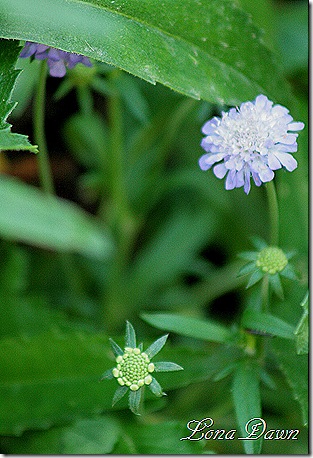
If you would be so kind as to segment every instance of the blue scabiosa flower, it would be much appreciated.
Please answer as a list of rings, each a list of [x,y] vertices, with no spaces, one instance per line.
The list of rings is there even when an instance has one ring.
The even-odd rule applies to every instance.
[[[202,132],[206,135],[200,144],[207,153],[198,160],[201,170],[208,170],[215,164],[213,171],[216,177],[221,179],[226,176],[225,188],[229,190],[243,186],[246,194],[250,192],[250,177],[258,187],[263,183],[271,181],[274,177],[274,171],[283,167],[291,173],[297,166],[297,162],[291,154],[297,151],[297,131],[303,130],[304,126],[303,122],[294,122],[287,108],[280,105],[275,105],[264,95],[260,95],[252,102],[246,102],[241,104],[240,108],[232,108],[227,112],[222,112],[222,117],[214,117],[203,125]]]
[[[51,47],[41,44],[30,42],[26,42],[24,47],[20,54],[20,58],[25,58],[33,56],[33,58],[40,60],[47,60],[50,75],[54,77],[63,77],[66,73],[66,68],[73,69],[79,62],[88,67],[91,67],[92,65],[88,57],[64,51]]]
[[[152,374],[155,372],[163,372],[183,370],[181,366],[171,362],[158,362],[152,363],[151,360],[163,347],[167,339],[168,334],[158,339],[153,343],[143,352],[143,344],[136,346],[136,335],[133,327],[127,320],[126,325],[125,347],[123,351],[116,342],[110,339],[111,346],[116,359],[116,367],[105,372],[100,380],[115,378],[119,385],[114,395],[112,405],[119,401],[129,390],[129,407],[132,412],[138,415],[140,414],[140,407],[143,396],[143,390],[145,386],[149,387],[152,393],[159,397],[165,394],[157,381]]]

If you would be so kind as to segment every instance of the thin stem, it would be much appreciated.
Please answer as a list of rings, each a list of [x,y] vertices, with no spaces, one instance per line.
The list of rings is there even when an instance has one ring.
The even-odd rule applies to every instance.
[[[273,181],[271,181],[266,184],[266,188],[268,200],[269,207],[270,225],[270,243],[273,245],[278,245],[279,237],[279,212],[277,196],[275,186]]]
[[[122,296],[122,288],[124,272],[137,228],[136,224],[129,208],[125,182],[123,116],[122,103],[118,90],[108,97],[108,116],[110,136],[110,160],[106,162],[107,171],[103,165],[103,183],[107,182],[107,174],[109,174],[109,188],[110,196],[108,201],[107,196],[102,196],[102,201],[99,208],[99,215],[102,219],[106,218],[115,236],[116,244],[115,254],[110,264],[110,269],[108,273],[108,285],[103,298],[103,308],[106,322],[109,327],[114,329],[125,317],[127,311],[125,308],[125,301]],[[120,71],[113,71],[110,76],[114,88],[114,80],[119,77]]]
[[[261,292],[262,302],[262,312],[266,313],[268,312],[269,304],[269,279],[267,274],[265,274],[262,280]]]
[[[85,85],[80,85],[76,87],[77,93],[77,97],[81,113],[82,113],[87,116],[92,115],[93,111],[93,101],[91,92],[89,86]]]
[[[42,61],[40,71],[35,98],[34,105],[33,125],[34,127],[34,138],[39,150],[38,156],[39,175],[41,186],[44,192],[51,196],[55,195],[55,191],[53,181],[49,160],[45,132],[45,108],[46,88],[47,66],[46,61]],[[59,253],[58,255],[66,278],[71,290],[77,295],[83,295],[83,290],[81,284],[81,280],[78,272],[75,268],[71,254],[67,253]]]
[[[34,126],[34,138],[39,150],[38,157],[39,175],[41,184],[44,191],[48,194],[53,195],[54,193],[54,188],[51,170],[49,162],[48,154],[45,135],[45,107],[46,85],[47,65],[45,61],[42,61],[40,71],[35,98],[34,105],[33,128]]]

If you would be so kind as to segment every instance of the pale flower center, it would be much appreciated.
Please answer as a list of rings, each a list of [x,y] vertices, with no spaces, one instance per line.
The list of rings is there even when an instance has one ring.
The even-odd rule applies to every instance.
[[[279,247],[270,246],[261,250],[258,255],[256,262],[256,266],[260,268],[264,272],[274,275],[275,273],[280,272],[287,266],[288,262],[287,258],[284,253]]]
[[[126,385],[134,392],[144,385],[149,385],[152,381],[152,376],[150,375],[154,370],[154,364],[150,362],[149,356],[138,348],[132,348],[126,347],[123,356],[119,356],[116,358],[117,366],[112,371],[114,377],[117,378],[118,383],[122,386]]]
[[[221,123],[216,130],[216,131],[223,140],[222,144],[229,155],[236,155],[240,154],[245,161],[251,159],[257,154],[263,153],[266,149],[264,144],[270,135],[270,129],[269,129],[266,121],[257,119],[255,111],[253,111],[242,113],[240,111],[236,118],[232,118],[228,116],[224,116]]]

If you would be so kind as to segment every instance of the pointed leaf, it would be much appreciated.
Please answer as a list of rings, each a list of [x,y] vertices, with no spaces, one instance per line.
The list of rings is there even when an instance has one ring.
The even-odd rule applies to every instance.
[[[256,262],[251,262],[241,267],[237,275],[239,278],[239,276],[243,276],[251,273],[257,269],[255,263]]]
[[[298,276],[296,274],[292,265],[288,264],[283,271],[279,274],[282,276],[291,280],[298,280]]]
[[[113,406],[125,395],[129,388],[126,386],[119,386],[116,390],[114,394],[112,402],[112,406]]]
[[[126,326],[125,343],[125,347],[135,348],[136,346],[136,336],[135,331],[133,327],[130,322],[126,321]]]
[[[0,6],[0,26],[1,36],[10,39],[22,39],[50,45],[67,51],[85,55],[121,68],[152,83],[159,82],[177,91],[189,96],[223,104],[235,105],[241,101],[253,99],[257,94],[264,93],[285,103],[289,93],[276,59],[263,43],[261,33],[253,24],[249,16],[237,7],[235,3],[227,0],[212,0],[205,2],[196,2],[192,0],[171,0],[170,5],[165,1],[135,0],[91,0],[87,1],[73,0],[26,0],[2,0]]]
[[[296,344],[297,354],[301,355],[302,354],[307,354],[309,351],[309,324],[308,301],[308,293],[307,293],[301,305],[303,308],[303,314],[294,332],[296,337]]]
[[[244,252],[240,252],[238,255],[238,257],[249,261],[254,261],[254,263],[255,263],[258,253],[259,252],[251,251],[246,251]]]
[[[112,369],[107,369],[109,370],[105,371],[103,375],[101,376],[100,381],[106,380],[104,379],[110,380],[114,378],[112,371]]]
[[[246,287],[247,290],[249,288],[261,280],[261,278],[265,275],[259,270],[258,270],[253,273],[252,274],[250,278]]]
[[[166,372],[183,370],[183,367],[175,363],[171,362],[155,362],[154,364],[156,373],[157,372]]]
[[[10,129],[11,125],[7,123],[7,118],[15,106],[11,99],[13,88],[18,75],[19,71],[14,68],[21,49],[18,41],[11,41],[0,39],[0,150],[27,150],[33,152],[37,152],[38,150],[36,146],[32,146],[29,142],[27,136],[11,133]]]
[[[149,346],[145,352],[149,357],[150,359],[154,357],[163,347],[165,344],[168,337],[168,334],[165,335],[158,339]]]
[[[125,353],[124,352],[120,347],[114,340],[110,338],[109,340],[110,342],[111,347],[115,357],[120,356],[121,356]]]
[[[267,333],[271,335],[281,337],[287,339],[294,339],[294,327],[288,323],[277,317],[270,314],[256,311],[255,310],[247,309],[244,313],[242,319],[242,326],[247,329],[258,331],[262,333]]]
[[[234,374],[233,385],[233,391],[232,391],[236,414],[238,427],[240,432],[240,440],[242,440],[243,444],[246,454],[256,454],[260,453],[262,445],[262,436],[260,440],[256,438],[257,434],[254,435],[254,440],[243,440],[245,438],[252,432],[251,427],[253,425],[248,422],[253,419],[257,419],[258,423],[261,416],[261,404],[259,384],[259,373],[258,369],[251,360],[242,362],[237,368]],[[260,432],[260,425],[256,431]]]
[[[284,295],[282,286],[279,274],[277,273],[273,275],[269,275],[269,281],[274,291],[279,298],[283,300],[284,299]]]
[[[153,376],[152,378],[152,382],[148,385],[152,393],[157,396],[160,397],[165,394],[163,391],[161,386],[158,382]]]
[[[141,315],[142,318],[150,324],[158,328],[175,332],[178,334],[196,338],[210,341],[221,342],[225,342],[230,340],[232,336],[231,332],[227,328],[208,320],[207,321],[196,318],[187,317],[176,314],[166,313],[146,313]]]
[[[100,226],[96,220],[69,201],[47,195],[35,188],[8,177],[0,176],[0,199],[1,203],[0,224],[0,235],[8,239],[19,241],[59,251],[78,252],[87,256],[102,258],[112,252],[112,243],[108,234]]]
[[[132,412],[137,415],[140,415],[140,409],[141,399],[143,395],[143,389],[141,388],[135,391],[130,391],[129,396],[129,407]]]
[[[308,424],[308,404],[309,400],[308,387],[309,368],[308,367],[308,355],[298,355],[296,354],[293,342],[278,340],[272,341],[272,345],[276,353],[278,364],[285,376],[288,383],[292,390],[294,397],[299,403],[301,407],[304,426]]]

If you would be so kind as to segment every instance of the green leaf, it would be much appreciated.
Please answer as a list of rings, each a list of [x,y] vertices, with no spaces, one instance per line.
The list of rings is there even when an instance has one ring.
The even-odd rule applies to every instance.
[[[149,388],[154,395],[160,397],[165,394],[163,391],[161,386],[157,380],[153,377],[152,378],[152,382],[150,383]]]
[[[296,354],[293,342],[287,341],[277,340],[272,343],[278,362],[280,368],[284,374],[288,383],[292,389],[295,398],[299,403],[302,410],[303,424],[308,425],[308,403],[309,399],[308,390],[308,379],[309,375],[308,362],[308,355],[298,355]]]
[[[240,276],[244,276],[251,273],[255,270],[256,270],[256,266],[255,262],[251,262],[247,264],[246,264],[240,268],[239,272],[238,273],[238,277]]]
[[[136,336],[135,331],[133,327],[130,322],[126,321],[126,328],[125,343],[125,347],[129,347],[134,348],[136,347]]]
[[[8,438],[5,439],[5,447],[10,453],[19,454],[45,454],[50,455],[73,454],[77,455],[90,454],[107,454],[111,453],[119,438],[121,433],[120,426],[114,418],[107,416],[102,416],[88,419],[81,419],[69,425],[51,428],[46,431],[32,431],[24,434],[20,437]]]
[[[272,335],[281,337],[287,339],[294,339],[294,327],[288,323],[277,317],[267,313],[259,312],[253,310],[247,309],[244,313],[242,319],[242,326],[247,329],[249,329],[263,333],[267,333]]]
[[[133,391],[130,390],[129,395],[129,407],[132,412],[136,415],[140,415],[140,407],[141,401],[143,394],[143,390],[141,387],[139,390]]]
[[[208,320],[206,321],[201,319],[189,317],[168,313],[145,313],[140,316],[147,322],[160,329],[176,332],[178,334],[203,340],[218,342],[228,342],[232,337],[232,333],[225,327],[219,324],[217,324]]]
[[[62,437],[62,448],[60,453],[65,454],[86,454],[90,455],[101,454],[107,454],[111,452],[117,441],[120,434],[120,428],[116,421],[112,418],[106,417],[100,417],[97,419],[88,419],[80,420],[64,430]]]
[[[132,441],[128,440],[123,449],[121,449],[123,439],[120,440],[117,446],[114,450],[114,454],[121,454],[157,455],[202,454],[203,443],[189,441],[187,440],[183,441],[179,440],[186,435],[186,423],[175,421],[165,421],[165,422],[149,424],[144,423],[140,424],[140,429],[134,422],[126,423],[124,432],[126,437],[134,439]]]
[[[129,389],[127,386],[119,386],[116,390],[114,394],[112,402],[112,406],[113,406],[126,394]]]
[[[175,363],[171,362],[156,362],[155,365],[155,371],[158,372],[166,372],[183,370],[183,367],[182,367]]]
[[[27,136],[15,133],[11,133],[9,128],[0,130],[0,150],[10,150],[14,151],[19,150],[27,150],[34,153],[38,152],[38,147],[30,144]]]
[[[252,274],[249,279],[248,284],[247,282],[246,289],[247,289],[259,282],[264,275],[261,270],[260,271],[259,269],[252,273]]]
[[[237,422],[241,436],[240,439],[248,437],[251,432],[251,423],[249,427],[249,420],[256,419],[260,419],[261,415],[261,404],[259,382],[259,370],[253,363],[253,361],[243,361],[237,368],[234,374],[233,383],[233,399],[235,407]],[[262,445],[262,439],[257,439],[255,435],[253,440],[243,440],[243,444],[246,454],[256,454],[260,453]]]
[[[71,421],[83,416],[94,414],[111,408],[112,400],[116,385],[113,381],[99,383],[99,376],[105,370],[113,366],[104,349],[107,341],[106,336],[83,333],[66,333],[50,331],[32,337],[8,338],[0,340],[0,433],[4,435],[18,435],[28,429],[46,429],[51,426]]]
[[[37,152],[37,146],[32,146],[29,142],[27,136],[11,133],[10,129],[11,125],[7,123],[7,118],[15,106],[11,99],[13,88],[18,75],[19,71],[15,69],[15,64],[20,51],[20,47],[18,41],[11,41],[0,39],[0,150],[28,150],[32,152]]]
[[[265,93],[275,99],[286,100],[288,89],[272,54],[263,44],[261,33],[253,24],[249,16],[228,0],[212,0],[208,2],[201,2],[173,0],[169,2],[144,0],[140,1],[134,0],[91,0],[87,1],[47,0],[27,0],[2,0],[0,10],[0,28],[2,37],[26,40],[47,44],[68,51],[86,55],[121,68],[152,83],[159,82],[186,95],[210,101],[234,105],[243,100],[250,100],[260,93]]]
[[[110,342],[111,347],[115,357],[120,356],[118,355],[122,356],[124,353],[124,352],[120,347],[114,340],[110,338],[109,340]]]
[[[308,309],[309,297],[308,292],[301,304],[303,308],[303,314],[294,332],[296,339],[296,344],[297,354],[301,355],[302,354],[307,354],[309,351],[309,314]]]
[[[149,357],[150,359],[154,357],[163,347],[165,344],[168,337],[168,334],[161,337],[151,344],[145,351],[145,352]]]
[[[47,195],[37,189],[7,177],[1,176],[0,181],[0,198],[1,202],[0,227],[0,234],[7,239],[25,242],[47,248],[61,251],[78,252],[85,255],[100,258],[109,254],[112,249],[112,244],[108,235],[93,218],[85,213],[73,204],[67,201]]]

